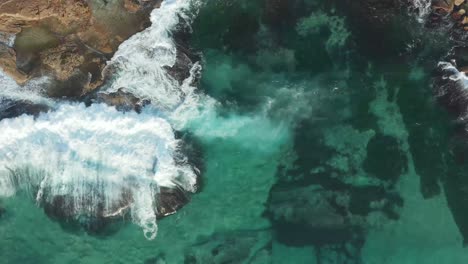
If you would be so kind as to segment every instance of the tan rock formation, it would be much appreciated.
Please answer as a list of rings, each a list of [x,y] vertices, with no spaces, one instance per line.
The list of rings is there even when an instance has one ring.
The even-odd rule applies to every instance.
[[[15,51],[11,48],[7,46],[3,45],[0,44],[0,64],[6,74],[7,74],[13,78],[19,83],[21,84],[25,83],[28,79],[26,75],[17,70],[16,65],[16,55]]]
[[[455,6],[459,6],[463,4],[465,1],[466,0],[454,0],[454,4]]]
[[[432,2],[432,9],[436,11],[443,11],[446,13],[450,13],[453,11],[454,5],[454,0],[436,0]]]
[[[147,25],[149,13],[153,7],[160,4],[161,0],[114,0],[110,1],[92,0],[5,0],[0,2],[0,33],[15,34],[16,38],[13,48],[3,47],[0,51],[0,67],[20,84],[39,74],[49,74],[61,81],[66,80],[78,73],[85,76],[91,75],[92,83],[87,84],[85,89],[95,89],[102,81],[101,72],[106,62],[117,49],[120,44]]]

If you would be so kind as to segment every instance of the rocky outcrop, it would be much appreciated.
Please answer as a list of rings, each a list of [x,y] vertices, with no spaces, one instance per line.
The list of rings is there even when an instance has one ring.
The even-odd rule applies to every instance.
[[[468,10],[468,2],[465,0],[436,0],[432,2],[432,11],[427,22],[430,26],[448,25],[454,25],[450,27],[452,27],[456,30],[468,31],[468,18],[467,14]]]
[[[39,203],[49,217],[58,221],[63,227],[83,228],[87,233],[102,235],[115,230],[112,228],[113,224],[119,223],[123,219],[130,219],[129,212],[133,201],[133,193],[129,190],[123,190],[119,200],[110,202],[106,201],[104,193],[95,192],[92,196],[79,199],[71,195],[49,195],[49,191],[45,189],[44,194]],[[169,188],[161,187],[159,191],[154,189],[156,205],[154,211],[157,218],[162,218],[173,214],[190,201],[190,195],[180,188]]]
[[[40,114],[39,113],[48,111],[49,107],[45,105],[34,104],[30,102],[25,101],[21,101],[3,100],[0,105],[0,120],[8,118],[13,118],[24,114],[36,116]]]
[[[19,83],[23,83],[35,76],[47,74],[59,81],[66,81],[75,76],[81,76],[87,80],[84,86],[84,92],[94,89],[102,84],[103,78],[101,73],[107,61],[122,42],[149,24],[149,12],[156,6],[160,4],[161,0],[114,0],[110,1],[94,0],[38,0],[24,1],[8,0],[0,4],[0,31],[4,37],[0,39],[0,67]],[[11,43],[12,36],[16,36],[15,43]]]
[[[114,106],[120,111],[133,111],[140,112],[143,106],[149,104],[149,101],[140,99],[136,97],[132,94],[126,92],[120,89],[116,92],[110,93],[97,93],[91,97],[96,96],[96,99],[90,99],[99,102],[103,102],[109,105]]]

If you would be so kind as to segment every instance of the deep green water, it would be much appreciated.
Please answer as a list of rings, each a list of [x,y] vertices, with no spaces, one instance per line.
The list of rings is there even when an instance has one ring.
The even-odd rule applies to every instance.
[[[176,214],[160,221],[158,237],[153,241],[146,240],[137,226],[127,221],[117,224],[115,233],[94,237],[80,230],[65,229],[57,222],[50,219],[24,194],[0,202],[6,210],[0,217],[0,263],[204,263],[293,263],[342,264],[468,263],[468,250],[463,247],[464,238],[468,237],[466,164],[453,156],[465,143],[454,138],[456,126],[451,117],[436,102],[432,86],[433,70],[446,48],[442,33],[428,31],[409,16],[402,14],[398,20],[379,34],[362,23],[347,4],[331,1],[295,0],[285,6],[273,7],[278,1],[213,1],[204,3],[193,25],[192,46],[203,55],[203,74],[199,89],[221,102],[219,117],[192,124],[188,132],[199,142],[203,155],[204,170],[201,190],[192,197],[192,201]]]

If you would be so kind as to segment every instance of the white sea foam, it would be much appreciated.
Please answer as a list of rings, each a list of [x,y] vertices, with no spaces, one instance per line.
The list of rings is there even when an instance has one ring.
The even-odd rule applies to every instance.
[[[192,5],[198,2],[189,0],[167,0],[151,14],[152,26],[124,42],[109,63],[113,70],[112,80],[101,92],[108,93],[120,90],[151,101],[151,105],[143,109],[142,114],[117,112],[114,108],[100,104],[86,108],[83,104],[58,103],[55,111],[40,115],[37,119],[26,115],[0,123],[0,195],[13,195],[19,187],[39,186],[36,199],[40,201],[56,195],[72,196],[77,206],[97,207],[88,201],[105,202],[105,214],[112,214],[124,195],[131,194],[131,213],[133,220],[143,228],[146,236],[151,239],[155,237],[157,230],[155,210],[156,206],[155,194],[159,187],[180,187],[187,191],[195,191],[196,180],[195,169],[175,157],[184,157],[178,150],[179,141],[175,139],[173,130],[189,130],[204,140],[235,138],[242,147],[260,149],[266,152],[277,147],[289,135],[282,126],[278,127],[269,120],[266,113],[253,116],[219,116],[216,110],[218,102],[197,90],[193,83],[202,70],[198,62],[191,65],[190,77],[180,83],[168,74],[167,69],[176,63],[178,53],[172,34],[179,24],[191,22]],[[19,97],[30,95],[21,91]],[[77,207],[75,213],[80,214],[81,208]],[[15,91],[4,93],[10,97]],[[258,140],[259,132],[264,140]],[[269,139],[274,139],[274,146]]]
[[[178,140],[176,140],[170,124],[166,121],[149,113],[122,113],[109,106],[98,104],[87,108],[81,104],[62,104],[56,111],[40,116],[35,120],[28,115],[0,122],[0,195],[7,196],[14,194],[17,185],[36,185],[41,186],[36,198],[41,201],[43,192],[48,191],[47,196],[72,195],[75,200],[77,215],[83,209],[78,206],[89,204],[80,202],[94,196],[96,187],[102,188],[104,196],[105,214],[110,214],[125,193],[130,193],[132,198],[132,215],[137,223],[143,226],[151,238],[156,232],[155,195],[158,186],[173,187],[177,185],[188,191],[194,191],[196,176],[192,168],[187,164],[181,164],[174,159],[177,154]],[[18,179],[11,176],[19,171]]]
[[[414,10],[416,11],[418,21],[421,22],[421,23],[425,21],[426,17],[430,14],[431,10],[431,0],[412,0]]]
[[[438,66],[442,70],[444,74],[443,78],[456,82],[463,86],[464,88],[468,88],[468,79],[467,75],[463,72],[459,71],[454,64],[454,61],[453,63],[449,62],[440,62],[439,61]]]
[[[16,37],[14,34],[4,33],[5,32],[0,32],[0,43],[5,45],[9,47],[13,47]]]
[[[0,70],[0,104],[4,99],[8,99],[18,101],[28,101],[32,103],[39,104],[44,104],[49,106],[53,106],[55,104],[53,100],[47,98],[41,95],[49,82],[49,78],[44,77],[33,79],[23,86],[18,85],[11,77],[7,76],[4,72]]]
[[[151,14],[152,26],[123,43],[110,63],[117,70],[114,80],[106,92],[111,92],[122,88],[138,97],[151,100],[154,109],[145,109],[142,114],[117,112],[114,108],[102,104],[89,107],[79,104],[58,103],[55,111],[40,115],[36,120],[30,116],[24,116],[0,122],[0,195],[7,196],[13,195],[19,187],[39,187],[36,199],[40,202],[48,197],[63,195],[73,198],[76,214],[86,210],[79,206],[95,207],[98,202],[106,204],[103,214],[112,214],[124,195],[131,195],[131,214],[135,222],[143,227],[146,236],[151,239],[155,237],[157,231],[156,218],[156,193],[160,187],[178,187],[190,192],[195,191],[196,175],[193,168],[183,162],[182,154],[177,152],[179,141],[175,139],[173,127],[181,127],[199,102],[191,83],[202,68],[197,64],[192,65],[191,76],[181,85],[169,75],[164,68],[175,64],[177,51],[171,32],[182,22],[188,23],[190,19],[188,13],[192,0],[167,0]],[[16,100],[27,100],[35,102],[47,100],[40,96],[41,82],[30,82],[26,87],[19,87],[12,79],[0,74],[0,84],[4,87],[0,92],[0,97]]]
[[[142,99],[147,99],[151,101],[153,106],[157,107],[161,114],[173,119],[175,124],[182,122],[184,112],[188,107],[192,110],[196,110],[196,106],[200,101],[191,83],[192,79],[200,70],[200,66],[196,64],[192,65],[192,77],[186,80],[182,85],[167,73],[167,68],[176,65],[177,48],[172,35],[172,30],[184,23],[189,24],[191,20],[189,9],[195,1],[184,0],[163,1],[160,8],[153,11],[151,15],[152,26],[142,32],[135,35],[121,45],[108,66],[117,69],[117,73],[109,86],[104,92],[115,92],[120,89],[130,93]],[[192,112],[191,116],[197,113]]]

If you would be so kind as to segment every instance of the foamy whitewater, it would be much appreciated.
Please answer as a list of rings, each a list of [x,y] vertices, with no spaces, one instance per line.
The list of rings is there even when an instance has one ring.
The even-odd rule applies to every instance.
[[[425,21],[425,19],[429,14],[431,10],[431,0],[412,0],[414,9],[415,10],[417,14],[417,18],[420,23],[421,21],[421,23]]]
[[[165,68],[174,66],[176,62],[177,49],[172,35],[171,30],[182,24],[190,25],[194,11],[189,12],[192,6],[197,5],[196,1],[184,0],[171,0],[162,2],[161,8],[154,10],[151,15],[152,26],[140,33],[133,36],[120,46],[108,66],[117,69],[117,73],[107,88],[102,92],[106,93],[115,92],[120,89],[126,92],[131,93],[141,99],[151,100],[153,107],[157,108],[159,114],[171,121],[172,125],[179,129],[183,128],[188,121],[197,117],[201,106],[206,107],[214,103],[212,99],[196,92],[196,87],[192,85],[192,81],[201,72],[201,66],[197,63],[191,65],[191,76],[180,85],[178,81],[169,75]]]
[[[27,84],[23,86],[19,86],[11,77],[7,76],[4,72],[0,70],[0,83],[1,87],[0,92],[0,103],[6,99],[15,100],[22,101],[20,100],[27,101],[37,104],[42,104],[52,106],[56,103],[53,100],[46,98],[40,95],[44,92],[44,87],[48,84],[49,80],[46,76],[41,78],[31,80]]]
[[[453,63],[447,62],[440,62],[439,61],[438,66],[444,73],[443,79],[444,78],[458,83],[464,88],[468,87],[468,78],[464,72],[460,72],[456,67],[454,64],[456,63],[454,61]]]
[[[112,107],[102,104],[86,107],[82,104],[57,103],[54,111],[40,115],[36,120],[31,115],[0,121],[0,196],[11,196],[20,188],[38,189],[36,196],[38,203],[55,195],[71,196],[77,205],[94,207],[99,202],[105,202],[104,215],[111,214],[125,194],[132,197],[130,207],[133,220],[143,228],[146,238],[153,239],[157,234],[155,196],[160,186],[181,188],[194,193],[196,181],[195,169],[186,164],[178,151],[179,141],[175,139],[173,127],[181,128],[191,116],[195,116],[200,101],[191,83],[201,69],[198,64],[192,65],[191,76],[181,85],[166,73],[165,66],[175,65],[177,51],[171,32],[180,23],[189,23],[191,18],[187,14],[191,5],[190,0],[167,0],[151,14],[152,26],[128,40],[121,46],[109,64],[117,69],[115,80],[102,92],[112,92],[121,88],[140,98],[149,99],[155,109],[146,109],[140,114],[119,112]],[[50,101],[40,95],[44,82],[33,82],[28,86],[20,87],[2,73],[0,77],[0,83],[4,88],[0,93],[0,97],[16,100],[26,100],[37,103]],[[74,209],[78,215],[83,209],[78,206]]]

